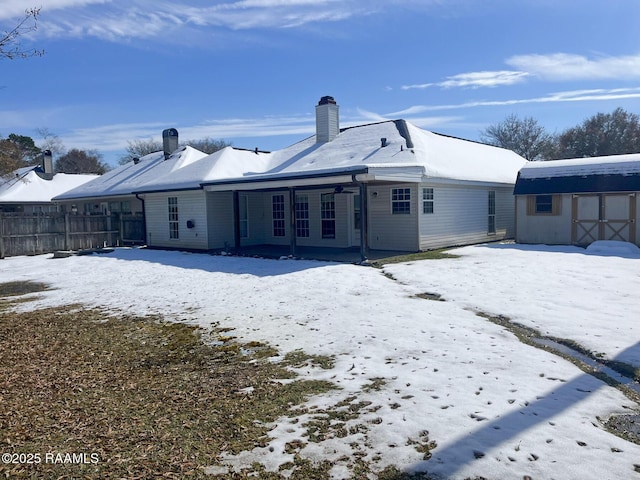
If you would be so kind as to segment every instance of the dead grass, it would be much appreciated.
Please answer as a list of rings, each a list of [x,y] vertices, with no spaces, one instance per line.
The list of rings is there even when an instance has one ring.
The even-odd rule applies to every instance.
[[[369,430],[364,422],[347,428],[346,422],[356,420],[361,413],[370,413],[379,408],[351,397],[311,417],[303,440],[286,443],[285,452],[293,455],[293,461],[283,464],[278,472],[268,472],[258,462],[235,472],[211,474],[206,467],[219,466],[222,453],[235,454],[268,444],[270,423],[283,416],[295,417],[309,412],[303,405],[308,397],[336,388],[326,381],[296,380],[291,368],[333,368],[334,359],[295,350],[276,363],[269,359],[279,354],[273,347],[256,341],[240,345],[225,327],[205,334],[191,325],[162,322],[160,318],[116,317],[78,305],[17,313],[9,307],[34,297],[20,295],[45,290],[47,285],[27,282],[0,284],[0,295],[7,295],[0,307],[0,453],[14,455],[15,463],[0,463],[0,478],[100,479],[105,478],[145,479],[149,478],[266,479],[327,479],[334,463],[326,460],[312,462],[299,454],[307,443]],[[359,446],[353,457],[340,460],[351,468],[354,479],[375,476],[385,480],[427,479],[425,474],[406,474],[391,466],[379,471],[376,458],[369,460]],[[425,454],[436,445],[423,439],[415,442],[415,449]],[[384,379],[372,379],[372,385],[382,384]]]
[[[390,257],[379,259],[371,262],[371,266],[378,268],[383,268],[384,265],[391,264],[422,260],[429,260],[448,259],[459,258],[459,255],[450,254],[446,249],[436,249],[427,251],[409,254]]]
[[[298,380],[284,385],[273,380],[294,377],[290,370],[261,358],[260,352],[269,347],[253,344],[250,349],[255,355],[226,344],[211,346],[203,342],[197,329],[187,325],[162,323],[154,319],[128,317],[107,319],[101,311],[74,307],[49,309],[20,314],[6,311],[0,313],[0,446],[2,453],[41,454],[40,464],[0,464],[0,475],[9,478],[206,478],[203,468],[217,463],[221,451],[236,453],[267,443],[268,424],[303,402],[310,395],[325,392],[334,387],[328,382]],[[46,453],[97,455],[85,464],[58,465],[45,463]]]

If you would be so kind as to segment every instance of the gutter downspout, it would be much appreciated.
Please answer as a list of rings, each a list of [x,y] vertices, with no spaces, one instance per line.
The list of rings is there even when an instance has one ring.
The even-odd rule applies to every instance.
[[[135,196],[142,204],[143,227],[143,232],[144,242],[146,246],[148,244],[147,239],[146,218],[146,211],[145,202],[144,198],[140,197],[140,194],[136,193]],[[121,231],[121,235],[122,237],[122,233]]]

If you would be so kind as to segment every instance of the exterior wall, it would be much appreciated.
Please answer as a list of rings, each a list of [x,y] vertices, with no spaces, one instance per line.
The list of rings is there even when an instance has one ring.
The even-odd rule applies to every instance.
[[[205,195],[202,190],[196,191],[167,192],[145,195],[145,214],[147,237],[147,245],[157,247],[193,249],[200,249],[205,250],[209,248]],[[177,197],[179,238],[170,238],[168,203],[168,197]],[[186,224],[190,219],[194,224],[194,228],[188,228]]]
[[[517,227],[516,242],[521,243],[570,245],[574,243],[581,245],[586,245],[598,239],[630,240],[640,246],[640,211],[638,207],[640,192],[633,194],[616,192],[611,194],[603,193],[605,207],[602,215],[611,222],[597,224],[600,216],[599,193],[579,194],[575,200],[573,194],[559,194],[554,196],[560,199],[560,208],[557,215],[531,215],[527,206],[528,200],[528,195],[516,195]],[[579,228],[574,221],[574,202],[579,202],[576,221],[585,225]],[[624,228],[620,221],[630,217],[634,221]],[[613,230],[620,230],[620,236],[615,234]],[[574,228],[577,238],[573,238]]]
[[[409,251],[419,251],[418,234],[418,211],[419,204],[418,195],[419,191],[417,184],[383,184],[377,185],[373,184],[368,186],[368,221],[369,245],[370,249]],[[393,188],[410,188],[410,214],[392,214],[392,192]]]
[[[233,248],[235,244],[234,233],[233,198],[232,192],[209,192],[205,193],[206,203],[206,215],[208,243],[208,249],[212,249]]]
[[[420,185],[418,204],[420,250],[425,250],[460,245],[464,245],[513,238],[515,232],[514,209],[514,202],[512,192],[512,186],[479,186],[436,184],[425,183]],[[433,214],[423,214],[422,201],[422,188],[433,188],[434,193]],[[495,191],[495,233],[489,233],[488,196],[488,191]]]
[[[567,245],[572,243],[572,197],[569,193],[561,196],[559,215],[534,215],[528,214],[528,195],[518,195],[515,197],[517,226],[516,227],[516,242],[519,243],[559,245]]]

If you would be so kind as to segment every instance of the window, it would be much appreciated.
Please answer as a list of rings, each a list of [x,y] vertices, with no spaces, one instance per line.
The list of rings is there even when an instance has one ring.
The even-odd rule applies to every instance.
[[[410,214],[410,203],[411,192],[410,188],[392,188],[392,214]]]
[[[527,215],[531,216],[540,215],[561,215],[561,195],[544,194],[542,195],[531,195],[527,196]]]
[[[169,230],[169,239],[179,239],[179,227],[178,204],[178,197],[168,197],[168,208]]]
[[[238,195],[239,207],[239,216],[240,238],[248,238],[249,235],[248,230],[248,195]]]
[[[434,214],[434,188],[423,188],[422,194],[423,206],[423,214]]]
[[[295,213],[296,233],[296,237],[306,238],[310,236],[309,221],[309,206],[308,195],[304,194],[305,195],[296,195]]]
[[[361,203],[360,205],[361,198],[359,194],[355,194],[353,197],[353,225],[355,230],[361,230]]]
[[[495,191],[489,191],[488,194],[488,234],[496,234],[496,220],[495,216],[496,212],[495,195]]]
[[[335,224],[335,203],[334,194],[321,194],[321,218],[322,238],[335,238],[336,229]]]
[[[272,211],[273,233],[273,237],[284,237],[286,233],[285,226],[285,211],[284,194],[272,195]]]

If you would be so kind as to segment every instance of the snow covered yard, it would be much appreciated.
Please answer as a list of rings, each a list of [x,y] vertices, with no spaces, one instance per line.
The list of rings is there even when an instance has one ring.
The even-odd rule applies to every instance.
[[[53,259],[49,256],[8,258],[0,262],[0,282],[27,280],[49,283],[54,287],[23,308],[83,303],[136,314],[161,314],[170,319],[234,328],[233,335],[245,341],[267,341],[284,353],[300,349],[310,354],[334,356],[336,365],[328,370],[307,366],[297,370],[306,378],[329,380],[341,389],[311,400],[306,411],[281,419],[272,429],[270,446],[224,459],[229,468],[257,461],[273,470],[294,457],[285,444],[301,445],[297,453],[306,458],[334,460],[334,478],[350,478],[347,458],[357,455],[382,467],[392,464],[408,471],[427,471],[433,477],[459,479],[480,476],[490,479],[552,478],[561,479],[640,478],[640,447],[608,433],[602,424],[610,414],[628,412],[638,406],[618,391],[553,354],[521,343],[513,334],[477,315],[476,311],[505,316],[549,335],[570,339],[607,357],[640,366],[640,299],[640,257],[591,254],[576,248],[506,245],[471,246],[454,251],[460,258],[390,265],[381,270],[351,265],[299,260],[270,260],[121,248],[109,254]],[[326,420],[342,410],[359,412],[342,422]],[[322,436],[309,440],[309,422],[323,426]],[[424,292],[440,294],[447,301],[441,302],[415,297]]]

